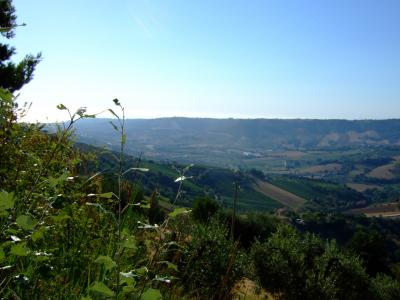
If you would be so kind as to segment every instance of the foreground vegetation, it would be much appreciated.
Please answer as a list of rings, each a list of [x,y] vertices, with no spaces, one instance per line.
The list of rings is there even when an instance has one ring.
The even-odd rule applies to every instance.
[[[71,115],[71,123],[54,134],[43,133],[40,126],[18,123],[12,95],[3,93],[2,104],[8,103],[8,118],[2,118],[2,175],[2,190],[0,194],[1,228],[1,297],[6,298],[66,298],[100,299],[104,298],[165,299],[193,298],[200,299],[226,299],[234,297],[234,285],[245,277],[256,282],[277,299],[309,299],[321,295],[334,299],[394,299],[400,291],[396,275],[390,268],[371,271],[366,259],[359,255],[369,248],[343,248],[330,238],[326,240],[306,231],[302,234],[289,224],[291,219],[280,219],[267,214],[243,214],[235,217],[233,236],[231,231],[232,221],[230,211],[221,209],[216,201],[205,198],[195,200],[192,212],[185,208],[162,208],[158,191],[146,195],[140,187],[140,176],[124,178],[130,172],[147,172],[147,168],[125,164],[123,152],[124,140],[123,117],[116,126],[121,138],[121,149],[117,164],[110,173],[90,171],[97,160],[93,154],[72,147],[70,131],[72,125],[81,118],[88,117],[82,109]],[[116,99],[117,108],[122,108]],[[61,104],[60,109],[67,110]]]

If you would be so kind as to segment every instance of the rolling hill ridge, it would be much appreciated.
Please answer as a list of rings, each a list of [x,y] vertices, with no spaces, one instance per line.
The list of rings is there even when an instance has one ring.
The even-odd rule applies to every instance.
[[[149,159],[201,163],[226,167],[241,165],[244,159],[255,157],[261,157],[274,151],[291,150],[335,150],[364,147],[400,147],[400,119],[380,120],[317,120],[295,119],[291,120],[277,119],[216,119],[184,118],[176,117],[174,118],[146,119],[130,119],[126,120],[127,141],[126,146],[127,152],[135,155],[142,153]],[[76,133],[79,141],[100,146],[106,146],[111,149],[117,149],[119,141],[110,123],[111,119],[86,119],[76,125]]]

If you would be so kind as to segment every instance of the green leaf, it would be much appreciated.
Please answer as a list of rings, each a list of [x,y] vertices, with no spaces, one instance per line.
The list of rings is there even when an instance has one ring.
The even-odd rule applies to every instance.
[[[131,285],[133,284],[128,284],[127,282],[128,286],[124,286],[122,290],[123,294],[125,295],[135,293],[137,292],[137,289],[133,286]],[[123,283],[123,281],[120,282]]]
[[[140,207],[143,208],[149,209],[150,207],[150,203],[145,203],[147,204],[140,204]]]
[[[106,271],[110,270],[116,267],[116,263],[108,256],[99,256],[95,261],[96,263],[101,264],[105,267]]]
[[[38,240],[43,238],[45,230],[46,230],[45,227],[40,227],[40,228],[32,233],[32,237],[31,235],[33,241],[36,242]]]
[[[47,256],[37,256],[32,259],[37,262],[43,262],[48,261],[51,259]]]
[[[132,171],[147,172],[150,170],[147,168],[139,168],[133,167],[128,169],[121,175],[124,175]]]
[[[183,169],[183,173],[184,173],[194,166],[194,164],[190,164]]]
[[[111,121],[109,123],[113,126],[114,130],[118,131],[118,127]]]
[[[89,296],[84,296],[79,299],[81,300],[91,300],[93,299]]]
[[[126,136],[124,133],[121,138],[121,143],[124,145],[126,142]]]
[[[138,268],[134,270],[137,275],[139,276],[143,276],[149,272],[150,271],[146,268],[148,267],[143,266],[143,267]]]
[[[86,114],[82,116],[85,118],[96,118],[96,115],[94,114]]]
[[[183,208],[176,208],[175,210],[168,214],[169,216],[169,217],[173,218],[181,214],[185,214],[190,212],[190,210]]]
[[[17,216],[16,222],[19,227],[25,230],[33,230],[35,227],[37,223],[35,219],[34,219],[29,215],[23,215],[18,217]]]
[[[93,206],[99,209],[103,212],[110,215],[114,220],[115,222],[116,220],[114,213],[105,209],[101,204],[97,203],[93,203],[87,202],[86,205],[91,206]]]
[[[120,280],[121,284],[126,283],[127,285],[132,287],[135,286],[136,282],[135,277],[136,275],[131,272],[133,271],[131,271],[127,273],[121,272],[120,273]]]
[[[118,99],[116,98],[114,99],[113,100],[114,104],[118,106],[122,106],[121,105]]]
[[[49,179],[48,177],[48,181],[51,187],[53,188],[57,186],[58,182],[56,178],[54,178],[50,177]]]
[[[105,198],[109,199],[113,197],[113,192],[106,192],[108,193],[97,194],[98,197]]]
[[[143,293],[140,299],[143,300],[161,300],[162,298],[162,296],[159,290],[158,289],[154,289],[150,288]]]
[[[54,188],[61,183],[67,181],[67,179],[69,176],[70,175],[66,172],[56,178],[50,177],[48,180],[50,184],[51,187]]]
[[[114,292],[107,287],[103,282],[95,282],[90,288],[89,290],[94,293],[97,294],[108,297],[112,297],[114,296]]]
[[[7,230],[7,234],[8,233],[12,235],[18,235],[18,231],[19,233],[18,229],[10,228],[8,228]]]
[[[85,107],[80,107],[76,112],[76,114],[80,116],[82,118],[86,112],[87,110],[87,108]]]
[[[159,264],[166,264],[168,269],[171,269],[175,271],[178,271],[177,265],[174,264],[168,261],[160,261]]]
[[[5,191],[1,191],[0,194],[0,211],[2,211],[13,208],[15,202],[14,193],[12,192],[9,193]]]
[[[3,258],[5,257],[5,255],[4,251],[2,247],[0,247],[0,261],[4,259]]]
[[[11,26],[13,27],[0,27],[0,32],[2,33],[9,32],[15,27]]]
[[[119,119],[119,117],[112,109],[108,109],[115,117]]]
[[[18,256],[27,256],[29,254],[30,250],[30,249],[25,246],[25,243],[20,243],[22,244],[17,244],[12,246],[11,249],[11,254]]]
[[[129,237],[122,243],[122,247],[125,248],[131,249],[135,249],[137,248],[136,243],[135,237]]]
[[[58,104],[57,107],[57,109],[61,110],[65,110],[68,108],[66,106],[62,104]]]
[[[11,103],[13,98],[13,94],[8,91],[8,90],[1,88],[0,89],[0,100],[1,98],[4,102],[8,102]]]
[[[176,277],[170,276],[163,276],[155,275],[155,278],[153,278],[153,281],[157,281],[170,284],[172,279],[176,279]]]
[[[65,214],[61,213],[58,215],[50,217],[52,218],[52,219],[55,223],[59,223],[63,221],[71,218],[71,217]]]

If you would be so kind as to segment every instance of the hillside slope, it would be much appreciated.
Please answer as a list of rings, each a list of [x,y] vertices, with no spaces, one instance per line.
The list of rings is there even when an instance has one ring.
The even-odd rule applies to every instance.
[[[312,149],[331,150],[365,146],[400,146],[400,120],[360,120],[356,121],[340,120],[294,120],[272,119],[225,119],[161,118],[159,119],[132,119],[126,120],[127,144],[127,153],[134,154],[144,153],[147,158],[162,160],[168,160],[191,163],[205,163],[210,165],[227,166],[236,166],[242,164],[246,158],[259,157],[276,150],[307,150]],[[116,149],[119,142],[114,130],[110,124],[111,119],[87,119],[77,124],[76,131],[79,141],[101,146],[106,146],[112,149]]]
[[[221,206],[229,208],[232,206],[234,187],[233,183],[238,180],[240,184],[237,207],[241,211],[271,211],[282,206],[278,201],[274,200],[258,190],[254,186],[254,178],[245,172],[236,173],[232,170],[215,167],[207,167],[199,165],[192,165],[185,174],[188,178],[182,185],[182,194],[178,202],[179,205],[191,206],[193,201],[197,198],[209,197],[217,200]],[[178,171],[183,169],[187,166],[176,164],[155,162],[150,160],[140,160],[132,156],[126,156],[125,163],[125,169],[136,167],[147,168],[149,172],[131,172],[126,174],[127,179],[141,186],[145,193],[149,194],[157,189],[161,195],[173,203],[180,184],[174,181],[180,176]],[[100,169],[103,176],[108,176],[109,182],[113,179],[112,173],[118,168],[118,157],[111,151],[80,143],[76,146],[86,152],[95,152],[97,157],[95,164],[91,167],[93,170]]]

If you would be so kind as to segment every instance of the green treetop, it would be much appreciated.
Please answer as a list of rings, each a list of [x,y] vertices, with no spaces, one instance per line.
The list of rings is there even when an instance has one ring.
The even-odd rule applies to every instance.
[[[0,43],[0,88],[6,89],[11,92],[21,89],[23,85],[27,83],[32,79],[35,68],[41,57],[40,53],[35,56],[33,55],[26,55],[24,59],[18,63],[14,63],[11,58],[15,53],[15,48],[6,44]],[[11,0],[0,0],[0,34],[9,40],[15,36],[15,28],[19,26],[16,22],[15,8],[14,7]]]

